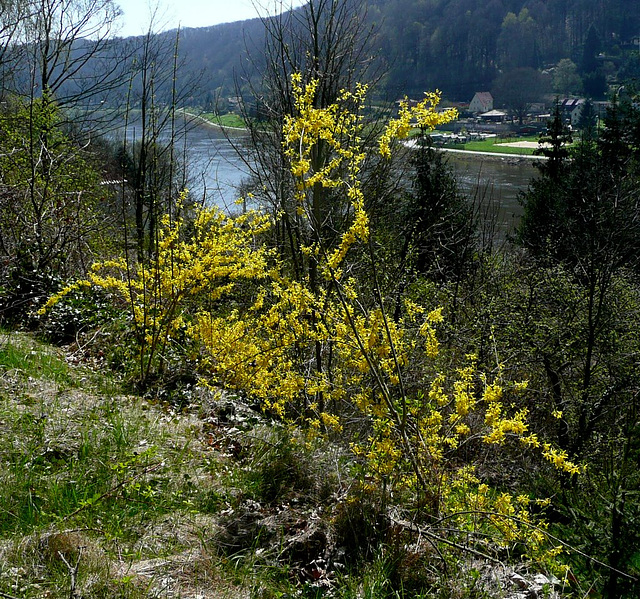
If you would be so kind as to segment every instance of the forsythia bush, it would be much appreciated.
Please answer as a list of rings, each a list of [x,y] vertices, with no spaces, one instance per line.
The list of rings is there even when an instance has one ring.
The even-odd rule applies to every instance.
[[[514,396],[525,391],[526,383],[503,381],[499,371],[493,380],[478,371],[474,355],[454,373],[438,373],[435,367],[440,351],[436,332],[443,313],[407,302],[404,319],[397,322],[388,319],[379,289],[377,306],[366,306],[359,296],[357,282],[350,278],[347,257],[354,245],[367,243],[370,229],[358,176],[365,157],[360,140],[362,106],[367,88],[343,93],[335,104],[327,108],[314,107],[316,82],[303,86],[299,75],[292,76],[297,112],[284,122],[284,147],[296,185],[297,212],[315,226],[309,200],[316,185],[342,191],[350,204],[350,225],[331,246],[318,232],[313,243],[302,251],[316,263],[323,282],[312,290],[308,280],[290,280],[268,252],[255,240],[269,225],[266,217],[254,212],[230,219],[212,208],[197,213],[192,237],[184,238],[184,221],[164,219],[156,262],[131,269],[124,260],[96,264],[88,280],[74,285],[93,285],[114,291],[129,304],[138,338],[141,366],[149,364],[149,352],[159,352],[180,330],[204,347],[204,370],[211,384],[239,389],[261,400],[265,410],[306,425],[311,434],[347,430],[348,424],[358,420],[360,435],[351,437],[351,447],[366,468],[369,484],[412,497],[426,512],[432,534],[454,546],[507,547],[517,543],[538,554],[547,538],[540,524],[534,525],[529,508],[536,500],[490,490],[460,451],[470,444],[503,445],[512,440],[539,451],[554,466],[572,475],[580,470],[567,456],[530,433],[526,411],[509,407]],[[391,156],[393,141],[408,134],[413,123],[430,128],[455,118],[455,111],[437,112],[438,94],[430,94],[414,109],[405,104],[380,137],[378,150],[383,157]],[[210,309],[211,302],[230,294],[239,279],[259,282],[257,293],[244,307]],[[314,168],[314,149],[321,143],[329,158]],[[404,383],[409,372],[413,379],[411,392]],[[200,298],[186,310],[186,300]],[[452,529],[458,530],[458,539],[451,541]],[[415,373],[415,367],[426,365],[425,372]],[[552,557],[560,550],[556,547],[545,554]]]
[[[216,209],[202,209],[197,212],[190,233],[183,217],[164,217],[159,230],[156,259],[149,263],[131,265],[127,258],[94,263],[87,279],[68,286],[50,299],[41,311],[43,313],[73,290],[95,286],[112,293],[128,311],[136,343],[138,381],[143,386],[154,370],[163,368],[164,354],[169,343],[187,332],[191,320],[188,316],[190,306],[214,304],[233,290],[238,281],[267,278],[270,252],[256,244],[256,239],[269,225],[268,217],[254,212],[232,219]]]

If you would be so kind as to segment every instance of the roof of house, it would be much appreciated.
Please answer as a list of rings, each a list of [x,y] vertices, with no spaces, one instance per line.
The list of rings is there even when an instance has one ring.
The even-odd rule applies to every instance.
[[[481,103],[485,103],[492,102],[493,100],[492,94],[489,92],[476,92],[473,99],[478,99]]]
[[[564,98],[561,103],[561,108],[571,111],[585,103],[585,100],[581,98]]]

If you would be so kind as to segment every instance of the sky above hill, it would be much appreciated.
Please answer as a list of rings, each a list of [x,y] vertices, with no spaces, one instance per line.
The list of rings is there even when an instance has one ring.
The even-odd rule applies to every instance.
[[[153,32],[159,32],[180,27],[204,27],[222,23],[238,21],[274,13],[304,4],[306,0],[150,0],[115,0],[120,7],[123,14],[120,20],[119,36],[126,37],[147,33],[153,14]]]

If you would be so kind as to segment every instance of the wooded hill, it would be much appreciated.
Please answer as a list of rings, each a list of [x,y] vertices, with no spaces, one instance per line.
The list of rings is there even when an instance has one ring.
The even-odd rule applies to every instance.
[[[498,75],[519,68],[531,68],[546,72],[549,93],[582,93],[594,97],[605,96],[610,86],[640,76],[638,37],[640,33],[640,0],[458,0],[401,0],[369,1],[349,0],[371,26],[370,54],[386,73],[378,91],[391,99],[404,94],[417,96],[427,89],[440,88],[450,100],[469,101],[475,91],[491,89]],[[205,107],[217,98],[235,95],[236,84],[262,70],[264,57],[262,52],[265,28],[260,18],[246,21],[201,28],[183,29],[180,38],[180,52],[184,58],[183,75],[201,73],[201,91],[194,99]],[[558,75],[563,80],[553,85],[554,69],[562,59],[568,59],[576,66]],[[161,35],[173,39],[176,32],[168,32]]]

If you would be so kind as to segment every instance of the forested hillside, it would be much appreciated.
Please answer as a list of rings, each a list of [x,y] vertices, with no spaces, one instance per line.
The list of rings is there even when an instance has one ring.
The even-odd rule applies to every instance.
[[[454,98],[468,101],[476,90],[489,89],[498,72],[521,67],[550,68],[563,58],[569,58],[580,68],[588,68],[581,64],[590,26],[596,26],[598,51],[615,57],[616,66],[621,66],[622,51],[640,31],[640,3],[636,0],[458,0],[391,0],[387,2],[370,2],[370,19],[380,24],[380,45],[383,55],[389,57],[391,66],[388,83],[391,88],[416,93],[436,86]]]
[[[426,89],[440,88],[452,100],[469,101],[475,91],[491,89],[498,74],[519,68],[552,69],[563,59],[571,60],[580,79],[600,78],[590,86],[587,80],[587,95],[601,96],[606,94],[605,79],[620,81],[640,75],[638,64],[638,37],[640,33],[640,0],[635,0],[432,0],[370,0],[364,4],[363,18],[373,31],[369,52],[386,73],[379,91],[393,97],[405,94],[418,96]],[[190,70],[202,71],[203,103],[210,102],[217,91],[227,95],[234,93],[234,84],[247,76],[254,76],[263,63],[264,28],[260,19],[199,29],[187,29],[182,32],[181,47]],[[579,84],[574,91],[583,91]]]
[[[640,76],[638,37],[640,33],[640,0],[483,0],[346,0],[345,7],[358,6],[358,18],[370,33],[365,55],[361,59],[372,70],[383,75],[374,92],[376,96],[390,100],[407,95],[418,98],[425,89],[441,89],[448,100],[468,102],[476,91],[491,90],[500,85],[500,76],[509,83],[520,69],[537,70],[536,87],[541,94],[578,94],[604,99],[612,88]],[[179,58],[178,83],[198,81],[184,101],[208,109],[227,110],[227,99],[240,94],[253,103],[251,96],[257,89],[268,58],[264,54],[265,35],[277,19],[256,19],[201,28],[187,28],[180,31],[178,48]],[[113,43],[112,52],[119,57],[116,64],[125,65],[143,38],[126,38]],[[155,44],[167,48],[175,45],[176,31],[158,34]],[[303,25],[300,21],[301,9],[297,9],[287,20],[292,32]],[[82,69],[89,78],[102,67],[90,60]],[[155,86],[160,98],[170,96],[170,84]],[[121,102],[124,86],[121,94],[113,94],[101,99],[113,103]]]

